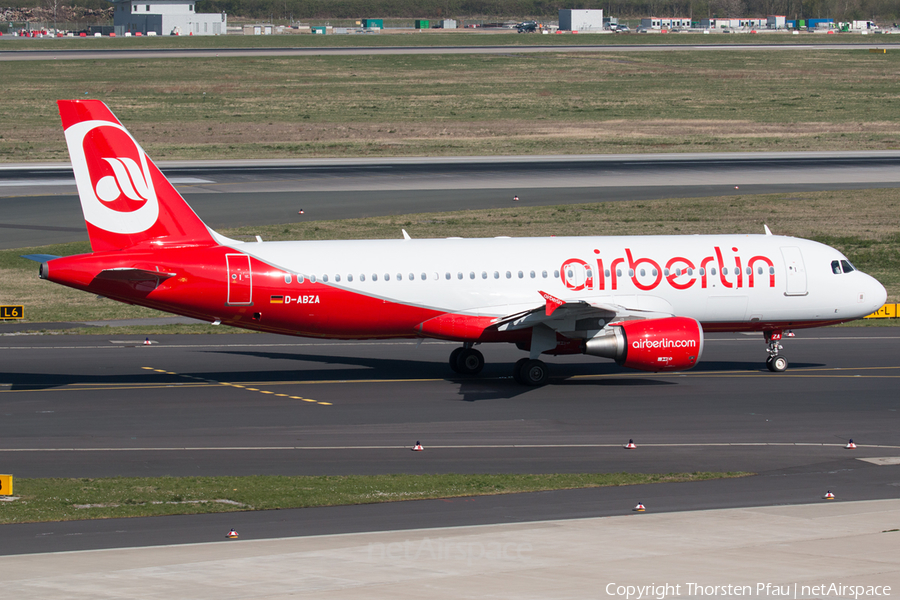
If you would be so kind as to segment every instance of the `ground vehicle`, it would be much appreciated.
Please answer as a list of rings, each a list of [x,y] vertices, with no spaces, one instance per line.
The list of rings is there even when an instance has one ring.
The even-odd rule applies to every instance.
[[[528,21],[517,24],[517,33],[529,33],[536,32],[539,27],[537,22],[533,21]]]
[[[339,339],[400,338],[437,338],[462,344],[450,354],[450,367],[460,374],[478,374],[485,358],[473,345],[491,342],[513,343],[529,354],[514,367],[514,379],[529,386],[546,383],[549,372],[540,355],[582,354],[610,358],[623,366],[648,371],[678,371],[694,367],[702,356],[704,331],[753,331],[765,334],[769,369],[778,373],[788,368],[779,343],[785,331],[849,321],[874,312],[883,305],[887,294],[879,282],[855,269],[840,252],[823,244],[791,237],[764,235],[614,236],[413,240],[404,230],[402,240],[242,242],[222,236],[204,224],[104,104],[96,100],[58,101],[67,143],[93,253],[66,257],[35,255],[42,278],[111,299],[237,327],[280,334]]]

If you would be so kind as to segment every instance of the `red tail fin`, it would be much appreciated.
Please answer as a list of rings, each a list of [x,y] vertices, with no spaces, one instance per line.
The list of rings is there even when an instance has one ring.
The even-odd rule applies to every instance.
[[[81,203],[93,251],[105,251],[129,248],[143,242],[215,244],[210,231],[148,157],[139,145],[103,102],[96,100],[59,100],[58,104]]]

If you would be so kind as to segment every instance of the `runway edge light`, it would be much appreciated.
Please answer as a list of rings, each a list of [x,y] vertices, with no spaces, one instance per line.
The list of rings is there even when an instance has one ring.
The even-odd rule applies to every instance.
[[[13,475],[0,475],[0,495],[4,495],[9,496],[13,495]]]

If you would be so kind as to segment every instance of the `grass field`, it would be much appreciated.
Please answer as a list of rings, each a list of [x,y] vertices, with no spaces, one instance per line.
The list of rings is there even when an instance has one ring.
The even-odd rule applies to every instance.
[[[154,159],[227,158],[276,158],[342,156],[556,154],[794,150],[875,150],[900,148],[900,101],[895,90],[900,74],[900,53],[871,54],[865,49],[834,50],[710,52],[563,53],[508,55],[427,55],[216,58],[0,62],[0,74],[5,84],[4,102],[0,106],[0,162],[67,160],[54,98],[103,98]]]
[[[834,192],[822,192],[605,203],[543,207],[513,207],[502,209],[419,214],[336,221],[316,221],[223,230],[231,238],[251,240],[257,234],[268,240],[376,239],[398,238],[403,227],[415,238],[571,235],[638,235],[744,233],[762,233],[765,223],[776,233],[818,240],[842,250],[859,268],[879,279],[886,286],[890,302],[900,301],[900,189],[875,189]],[[0,304],[24,304],[28,322],[83,321],[161,316],[158,312],[102,299],[37,278],[37,264],[19,256],[31,253],[66,255],[90,251],[87,242],[65,245],[0,251]],[[154,332],[231,332],[232,328],[180,326]]]
[[[13,482],[17,500],[0,503],[0,524],[12,523],[226,512],[380,503],[397,501],[516,493],[550,490],[693,481],[749,476],[743,472],[698,472],[691,473],[647,474],[615,473],[611,474],[405,475],[290,477],[285,476],[73,479],[18,479]]]

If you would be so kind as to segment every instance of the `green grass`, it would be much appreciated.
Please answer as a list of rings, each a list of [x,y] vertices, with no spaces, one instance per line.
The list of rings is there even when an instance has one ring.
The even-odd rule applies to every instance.
[[[676,199],[538,207],[513,206],[503,209],[428,213],[330,221],[311,221],[221,230],[224,235],[237,239],[252,240],[256,234],[270,241],[283,240],[386,239],[400,237],[402,227],[416,238],[574,235],[644,235],[761,233],[766,223],[774,233],[816,240],[842,250],[858,268],[876,277],[888,289],[888,302],[900,301],[900,189],[881,189]],[[20,254],[39,253],[66,255],[90,251],[86,241],[74,244],[0,251],[0,304],[24,304],[27,322],[86,321],[164,316],[157,311],[125,305],[37,279],[37,263],[20,258]],[[212,333],[232,331],[225,328],[200,325],[116,328],[119,333]],[[109,334],[105,328],[87,328],[77,333]]]
[[[459,155],[893,149],[900,147],[900,103],[895,90],[900,74],[900,53],[871,54],[865,49],[836,50],[708,52],[563,53],[508,55],[391,55],[44,61],[36,63],[0,62],[0,75],[7,89],[0,110],[0,162],[67,160],[55,102],[57,98],[102,98],[155,159],[224,158],[277,158],[330,156]]]
[[[697,472],[689,473],[650,474],[628,473],[473,475],[451,474],[444,475],[308,476],[185,477],[79,479],[15,479],[14,492],[19,499],[9,502],[0,502],[0,523],[14,523],[263,510],[380,503],[397,501],[517,493],[550,490],[677,482],[685,482],[748,476],[745,472]]]

